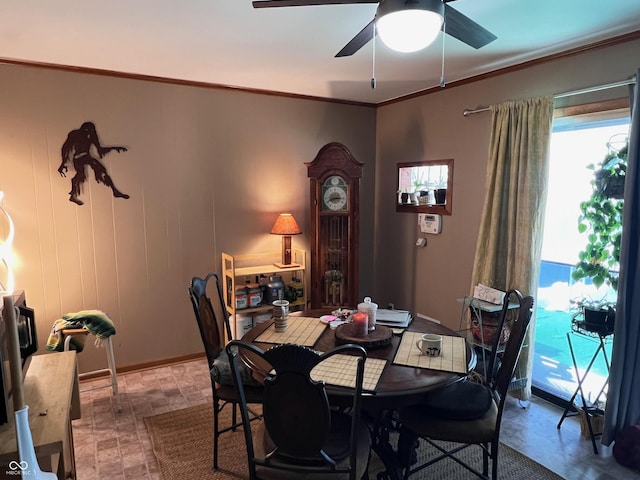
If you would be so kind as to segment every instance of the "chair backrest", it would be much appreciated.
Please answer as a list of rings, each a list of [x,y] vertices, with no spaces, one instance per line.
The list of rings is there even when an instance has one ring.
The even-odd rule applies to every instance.
[[[484,381],[485,384],[490,384],[495,381],[498,369],[501,363],[498,353],[503,350],[501,342],[502,340],[502,334],[498,333],[493,339],[490,345],[490,354],[488,358],[488,367],[485,371],[486,373]],[[517,289],[511,289],[506,292],[503,301],[502,308],[499,314],[497,326],[497,332],[503,332],[505,323],[509,323],[507,318],[513,318],[513,313],[517,311],[510,307],[514,301],[520,302],[522,299],[522,295]]]
[[[193,277],[189,290],[189,294],[201,336],[205,349],[210,367],[214,360],[219,356],[228,340],[231,340],[231,334],[229,322],[229,315],[225,307],[224,302],[222,288],[219,277],[215,272],[211,272],[204,279],[197,277]],[[207,288],[210,279],[213,279],[215,291],[212,300],[207,294]]]
[[[247,406],[239,371],[240,362],[249,356],[249,364],[255,364],[257,357],[271,366],[271,371],[264,381],[263,413],[264,427],[273,444],[264,458],[257,458],[251,430],[245,427],[245,436],[249,464],[250,478],[256,478],[256,465],[304,473],[320,472],[327,473],[355,473],[358,441],[357,434],[360,416],[362,385],[366,352],[362,347],[355,345],[343,345],[323,354],[303,346],[290,344],[278,345],[266,351],[246,342],[235,340],[226,345],[241,403],[241,411],[244,426],[249,425]],[[349,416],[330,407],[324,382],[314,380],[310,372],[320,363],[330,357],[340,353],[358,356],[355,366],[355,387]],[[342,421],[345,428],[340,436],[335,436],[335,427]]]
[[[501,364],[494,378],[490,379],[489,386],[499,395],[499,408],[501,412],[505,400],[506,394],[513,378],[520,353],[523,346],[528,327],[533,311],[533,306],[534,302],[533,297],[529,296],[524,297],[516,290],[510,290],[505,297],[505,304],[508,303],[511,297],[516,297],[519,304],[518,316],[511,322],[509,338],[501,355]]]

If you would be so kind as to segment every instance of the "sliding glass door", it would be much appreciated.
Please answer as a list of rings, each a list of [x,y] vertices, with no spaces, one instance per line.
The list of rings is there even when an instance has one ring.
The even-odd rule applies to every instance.
[[[532,382],[534,392],[560,404],[569,400],[577,386],[576,374],[569,346],[569,336],[581,377],[589,364],[598,346],[597,339],[572,333],[572,318],[575,308],[572,302],[587,295],[594,299],[616,294],[603,287],[597,289],[589,282],[574,282],[571,277],[572,268],[578,261],[578,254],[586,245],[586,235],[578,232],[578,217],[580,213],[580,203],[591,196],[591,182],[594,172],[587,166],[600,163],[608,153],[621,147],[626,140],[629,128],[629,110],[617,110],[555,119],[551,141],[551,157],[540,280],[537,296],[535,342],[535,354]],[[596,397],[607,377],[607,367],[603,356],[599,355],[593,364],[584,384],[586,396],[592,399]],[[611,344],[608,340],[605,349],[610,360]]]

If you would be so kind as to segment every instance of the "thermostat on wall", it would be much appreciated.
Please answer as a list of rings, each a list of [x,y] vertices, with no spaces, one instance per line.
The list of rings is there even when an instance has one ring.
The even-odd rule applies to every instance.
[[[419,223],[421,232],[425,233],[434,234],[440,234],[442,227],[442,216],[435,214],[419,214]]]

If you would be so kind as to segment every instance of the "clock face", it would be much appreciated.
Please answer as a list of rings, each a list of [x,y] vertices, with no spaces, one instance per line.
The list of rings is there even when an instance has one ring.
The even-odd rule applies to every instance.
[[[327,211],[347,211],[348,207],[348,186],[342,177],[333,175],[327,178],[323,184],[322,189],[322,210]]]

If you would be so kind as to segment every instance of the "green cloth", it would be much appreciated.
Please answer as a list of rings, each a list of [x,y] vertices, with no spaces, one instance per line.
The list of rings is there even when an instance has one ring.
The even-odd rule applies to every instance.
[[[85,310],[75,313],[70,313],[63,315],[63,319],[70,323],[69,328],[80,328],[85,327],[93,334],[99,338],[105,338],[115,334],[115,328],[109,316],[104,312],[97,310]]]
[[[64,339],[62,333],[62,329],[85,328],[92,334],[96,336],[98,340],[106,338],[116,333],[115,328],[108,314],[98,310],[85,310],[75,313],[66,313],[61,319],[57,319],[54,323],[47,342],[46,349],[50,351],[64,351]],[[80,352],[84,349],[85,335],[74,335],[70,342],[70,349]]]

